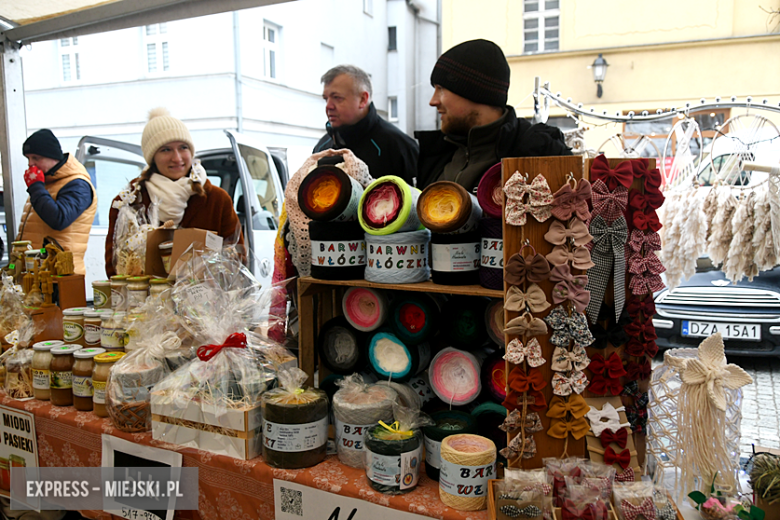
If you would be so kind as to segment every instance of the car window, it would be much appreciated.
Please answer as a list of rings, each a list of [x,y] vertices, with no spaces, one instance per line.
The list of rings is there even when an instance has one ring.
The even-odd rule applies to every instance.
[[[112,201],[127,184],[131,180],[139,176],[143,168],[140,164],[113,160],[89,158],[84,165],[89,173],[98,198],[98,206],[93,225],[98,226],[108,226],[108,217]]]
[[[220,176],[212,175],[208,175],[207,178],[212,184],[213,185],[218,187],[222,187],[222,177]]]
[[[239,150],[245,162],[249,171],[261,209],[271,214],[277,224],[281,209],[281,206],[275,184],[272,177],[274,171],[269,163],[269,158],[267,154],[254,148],[244,145],[238,144]],[[239,189],[237,186],[236,193],[236,201],[239,194]]]

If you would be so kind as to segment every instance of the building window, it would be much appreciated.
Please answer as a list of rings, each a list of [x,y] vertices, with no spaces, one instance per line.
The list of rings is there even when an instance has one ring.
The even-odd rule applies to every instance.
[[[373,0],[363,0],[363,11],[366,15],[373,16]]]
[[[524,0],[524,13],[523,17],[524,37],[524,53],[548,52],[559,50],[559,0]]]
[[[60,39],[59,42],[61,61],[62,81],[66,83],[81,80],[78,47],[78,37]]]
[[[388,97],[388,117],[389,121],[394,122],[398,122],[398,101],[397,97]]]
[[[388,51],[397,51],[397,27],[393,26],[388,27]]]
[[[274,80],[278,79],[279,40],[280,35],[279,27],[266,22],[263,28],[263,42],[264,46],[263,53],[263,73],[265,78]]]
[[[147,72],[151,74],[156,74],[169,71],[170,67],[170,62],[168,53],[169,45],[167,34],[167,27],[166,23],[160,23],[145,26],[146,56]]]

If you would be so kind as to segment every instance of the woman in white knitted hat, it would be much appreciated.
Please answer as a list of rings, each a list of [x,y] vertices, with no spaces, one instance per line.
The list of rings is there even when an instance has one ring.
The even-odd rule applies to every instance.
[[[142,135],[141,144],[144,157],[148,165],[139,177],[130,182],[130,186],[114,199],[109,215],[109,226],[105,247],[105,264],[108,277],[116,274],[113,256],[115,227],[120,207],[125,204],[141,205],[148,210],[153,201],[157,204],[158,222],[151,222],[155,226],[171,220],[177,228],[198,228],[213,231],[225,239],[225,243],[244,243],[238,218],[232,200],[226,191],[212,184],[207,178],[205,170],[198,161],[193,162],[195,148],[189,131],[181,121],[173,117],[162,107],[151,111]]]

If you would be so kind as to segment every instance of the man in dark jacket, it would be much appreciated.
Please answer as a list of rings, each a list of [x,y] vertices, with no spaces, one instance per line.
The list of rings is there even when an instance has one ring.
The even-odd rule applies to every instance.
[[[484,172],[505,157],[518,157],[571,155],[570,149],[565,145],[562,132],[557,128],[542,124],[533,125],[517,117],[513,107],[507,105],[510,69],[504,54],[495,43],[485,40],[472,40],[457,45],[440,56],[431,75],[431,82],[435,89],[430,105],[436,107],[441,117],[441,131],[421,131],[414,133],[420,144],[420,155],[418,165],[417,187],[421,189],[434,182],[441,180],[453,181],[474,192]]]
[[[347,65],[341,65],[331,69],[322,76],[321,81],[324,85],[323,97],[326,101],[326,113],[328,117],[327,132],[314,148],[313,154],[328,149],[347,148],[368,165],[369,173],[375,178],[387,175],[395,175],[404,179],[411,185],[417,170],[418,145],[415,141],[396,127],[379,116],[371,99],[372,91],[370,79],[367,73],[358,67]]]

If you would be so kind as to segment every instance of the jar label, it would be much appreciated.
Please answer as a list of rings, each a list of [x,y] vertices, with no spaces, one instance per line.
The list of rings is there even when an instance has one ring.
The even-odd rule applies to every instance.
[[[366,471],[367,477],[374,482],[381,485],[394,486],[399,486],[401,490],[413,488],[417,484],[419,477],[419,467],[421,462],[422,450],[422,445],[413,451],[394,456],[381,455],[373,452],[366,447],[367,458]]]
[[[383,245],[368,244],[368,268],[378,270],[398,271],[422,269],[428,266],[428,262],[427,241],[413,244],[393,244]]]
[[[111,296],[112,308],[115,310],[124,310],[125,302],[125,297],[121,290],[117,290],[112,288],[111,292]]]
[[[335,437],[337,449],[341,450],[364,451],[364,432],[374,424],[358,425],[345,423],[336,418],[334,427],[335,431]]]
[[[106,390],[106,381],[92,381],[93,391],[93,403],[98,404],[105,404]]]
[[[79,341],[84,335],[84,327],[77,323],[69,321],[63,321],[63,338],[66,343],[73,343]]]
[[[75,374],[72,378],[72,391],[74,396],[81,397],[93,397],[93,391],[92,376],[75,376]]]
[[[431,244],[432,261],[432,269],[441,272],[466,272],[478,270],[480,265],[480,242],[475,243],[453,244]]]
[[[125,329],[114,329],[102,327],[101,330],[101,347],[115,349],[124,347]]]
[[[312,254],[311,263],[312,265],[324,267],[345,267],[366,265],[366,244],[365,240],[344,241],[317,241],[311,240],[311,247]]]
[[[101,343],[101,328],[99,325],[89,324],[85,324],[85,343],[89,346],[99,346]]]
[[[441,467],[441,441],[437,441],[429,438],[425,435],[424,440],[426,455],[426,462],[431,466],[438,469]]]
[[[40,390],[50,390],[50,371],[41,369],[32,369],[33,383],[33,388]]]
[[[133,308],[141,306],[145,303],[148,295],[148,291],[134,290],[132,291],[128,291],[128,304],[129,308]]]
[[[72,389],[72,371],[51,371],[50,389]]]
[[[108,299],[106,293],[98,289],[93,287],[93,303],[95,309],[102,308],[106,306]]]
[[[478,497],[487,496],[489,480],[495,475],[496,466],[495,459],[491,464],[480,466],[462,466],[443,459],[442,458],[441,463],[439,484],[442,491],[455,496],[464,497]]]
[[[302,452],[318,448],[326,444],[328,431],[328,420],[326,416],[322,419],[314,422],[299,424],[281,424],[263,420],[263,441],[266,448],[276,451],[289,452]]]
[[[499,239],[483,238],[481,245],[481,266],[488,268],[503,269],[504,264],[503,245],[503,239]]]

